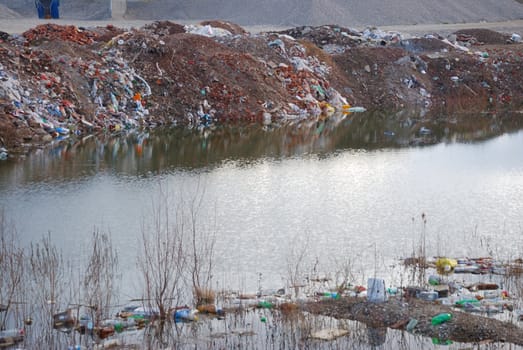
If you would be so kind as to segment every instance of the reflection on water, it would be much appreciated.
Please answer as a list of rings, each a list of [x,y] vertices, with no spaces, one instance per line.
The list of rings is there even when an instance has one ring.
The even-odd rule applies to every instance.
[[[319,316],[313,316],[309,314],[282,315],[278,310],[269,311],[259,310],[238,311],[233,314],[228,314],[225,320],[209,320],[204,318],[200,322],[176,325],[176,334],[173,342],[177,349],[278,349],[282,350],[305,349],[326,350],[330,349],[359,350],[386,349],[402,350],[419,349],[440,349],[442,344],[448,350],[471,349],[483,350],[492,349],[504,349],[521,350],[522,347],[511,344],[496,343],[472,344],[443,341],[436,338],[432,339],[404,331],[382,328],[372,328],[355,321]],[[319,331],[346,330],[347,335],[327,340],[314,337]],[[136,335],[136,342],[138,349],[143,343],[143,335]]]
[[[255,162],[261,159],[278,159],[316,154],[321,155],[348,149],[373,149],[430,144],[441,142],[465,142],[484,139],[521,127],[521,119],[513,116],[503,117],[487,115],[460,116],[458,126],[456,119],[445,119],[429,124],[419,118],[406,116],[403,111],[393,115],[375,112],[360,114],[335,116],[325,119],[288,121],[281,125],[261,125],[257,124],[212,126],[198,129],[175,128],[151,132],[139,132],[123,135],[103,135],[99,137],[90,136],[80,140],[63,140],[45,149],[36,151],[23,160],[11,160],[0,163],[0,189],[5,189],[18,184],[61,181],[88,177],[107,172],[135,176],[147,176],[171,170],[213,168],[227,161]]]
[[[284,125],[230,125],[194,130],[180,129],[86,138],[77,142],[63,141],[20,160],[10,160],[0,163],[0,205],[14,221],[22,244],[36,242],[49,230],[55,244],[77,263],[88,254],[86,240],[95,225],[110,232],[121,262],[123,296],[136,297],[136,259],[142,221],[150,210],[149,205],[161,183],[176,189],[205,187],[205,202],[200,219],[206,223],[208,218],[215,219],[217,231],[215,277],[217,287],[251,292],[260,288],[281,288],[287,281],[289,252],[303,243],[306,248],[302,268],[308,271],[335,273],[348,264],[361,283],[372,273],[386,279],[388,287],[405,282],[405,275],[394,276],[391,262],[411,252],[422,232],[427,236],[427,255],[475,256],[493,254],[502,259],[522,257],[521,215],[523,207],[523,132],[507,134],[488,142],[469,143],[519,127],[518,120],[481,115],[461,119],[459,125],[452,120],[429,124],[401,115],[390,116],[376,113],[333,117],[325,120],[290,122]],[[222,348],[284,348],[403,349],[433,348],[432,340],[392,330],[368,328],[360,324],[329,319],[310,319],[300,325],[292,322],[282,326],[260,310],[246,322],[242,319],[187,327],[210,327],[202,339],[200,330],[189,329],[189,341],[179,348],[205,347],[210,343]],[[327,343],[309,339],[310,331],[330,327],[350,328],[349,336]],[[437,146],[405,148],[400,146],[431,144],[439,141],[446,142]],[[420,222],[421,212],[426,213],[427,226]],[[509,290],[520,291],[522,286],[506,285]],[[266,317],[270,322],[260,322],[260,316]],[[453,344],[451,348],[461,348],[462,344]],[[470,142],[458,145],[452,141]]]
[[[124,288],[133,297],[132,285],[142,221],[150,212],[151,197],[157,194],[160,183],[174,190],[197,188],[201,183],[205,188],[205,201],[201,218],[216,220],[216,277],[220,286],[238,288],[249,291],[256,290],[259,272],[263,275],[263,288],[280,288],[285,283],[289,250],[300,242],[309,242],[307,257],[311,266],[319,259],[321,271],[333,271],[350,258],[355,272],[363,272],[362,284],[372,269],[388,279],[390,262],[402,255],[411,254],[421,232],[420,213],[427,213],[427,255],[477,256],[496,252],[501,259],[512,259],[522,255],[521,217],[523,201],[523,133],[507,134],[487,142],[460,144],[450,142],[428,147],[404,148],[399,145],[431,143],[434,139],[466,141],[484,137],[493,130],[500,132],[511,123],[505,120],[476,116],[470,117],[485,124],[483,131],[472,135],[466,129],[453,131],[434,125],[424,125],[431,131],[420,134],[420,122],[407,122],[404,116],[393,118],[378,114],[357,114],[323,120],[295,122],[280,126],[236,125],[193,130],[176,129],[122,136],[91,137],[76,143],[63,142],[17,161],[0,163],[0,206],[5,206],[7,215],[14,220],[23,244],[36,241],[49,231],[58,247],[78,258],[86,255],[84,244],[96,225],[110,231],[122,259]]]
[[[110,230],[127,264],[133,264],[141,225],[160,183],[167,184],[171,189],[194,188],[203,182],[207,201],[203,217],[216,217],[219,236],[217,247],[224,286],[255,287],[258,273],[262,272],[269,287],[280,288],[287,251],[302,238],[311,240],[310,257],[325,256],[326,270],[340,263],[342,257],[353,256],[360,271],[367,271],[375,249],[388,259],[411,253],[420,230],[419,215],[427,212],[430,254],[487,254],[486,248],[496,249],[505,257],[512,258],[519,254],[521,215],[523,211],[523,159],[517,151],[523,148],[523,133],[507,134],[488,142],[458,144],[450,140],[470,141],[496,134],[517,125],[512,119],[482,115],[469,116],[471,123],[476,123],[476,132],[471,132],[463,116],[459,128],[451,129],[453,124],[423,124],[413,117],[363,113],[312,121],[296,121],[281,125],[245,125],[217,126],[200,130],[175,129],[118,136],[89,137],[78,142],[65,141],[30,155],[25,159],[0,163],[0,203],[15,222],[24,243],[37,240],[49,230],[64,250],[82,243],[96,225]],[[404,145],[434,143],[437,139],[447,142],[431,147],[398,147]],[[132,279],[132,270],[123,274]],[[419,134],[422,126],[429,130]]]

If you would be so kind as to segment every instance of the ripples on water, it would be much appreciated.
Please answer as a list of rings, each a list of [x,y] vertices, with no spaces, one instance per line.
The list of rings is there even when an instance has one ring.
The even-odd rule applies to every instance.
[[[217,277],[221,286],[251,289],[257,288],[259,273],[263,275],[262,283],[268,287],[278,287],[285,283],[289,249],[302,245],[307,248],[307,266],[314,266],[317,260],[319,271],[330,271],[347,259],[354,261],[354,268],[364,276],[378,272],[388,277],[394,259],[410,254],[418,242],[422,226],[420,215],[425,212],[428,219],[426,228],[429,253],[462,256],[484,255],[496,251],[504,259],[512,259],[520,254],[522,232],[520,215],[523,211],[523,157],[519,154],[523,144],[523,133],[505,134],[493,140],[480,142],[454,143],[449,140],[467,140],[468,134],[450,134],[438,129],[433,130],[447,142],[427,147],[398,147],[407,144],[433,143],[433,135],[420,136],[405,128],[384,122],[380,115],[303,122],[278,128],[253,126],[234,126],[190,131],[178,129],[152,133],[135,133],[127,137],[109,136],[98,138],[91,137],[76,143],[65,142],[30,155],[24,160],[8,162],[0,167],[0,200],[15,222],[22,241],[26,243],[37,240],[48,231],[64,251],[85,254],[83,246],[95,226],[111,232],[125,266],[124,285],[131,285],[141,223],[149,216],[152,200],[161,188],[174,192],[194,193],[199,188],[205,190],[205,204],[201,218],[208,221],[215,216],[218,234],[217,251]]]
[[[472,142],[468,133],[449,133],[440,128],[433,131],[443,143],[426,147],[398,147],[435,142],[432,134],[425,138],[407,128],[388,123],[379,116],[366,116],[335,120],[304,122],[278,128],[253,126],[218,127],[213,130],[176,130],[120,136],[90,137],[75,143],[64,142],[29,155],[27,159],[0,164],[0,204],[15,223],[20,240],[24,245],[37,241],[48,231],[56,244],[74,264],[83,265],[94,227],[110,233],[119,255],[123,298],[136,297],[136,258],[140,251],[141,224],[150,219],[153,201],[161,191],[188,196],[204,192],[204,205],[198,219],[207,224],[216,224],[217,238],[214,282],[218,288],[238,289],[250,292],[263,288],[279,288],[287,284],[289,266],[295,263],[292,253],[305,252],[301,268],[307,273],[333,276],[344,266],[349,266],[355,277],[354,283],[366,285],[366,277],[377,275],[384,277],[389,285],[398,285],[406,278],[398,268],[397,259],[411,254],[419,243],[421,234],[426,233],[428,255],[479,256],[494,254],[501,259],[522,258],[523,166],[523,132],[503,135],[488,141]],[[354,322],[315,318],[308,321],[316,328],[349,327],[349,336],[327,343],[303,339],[305,330],[298,324],[277,325],[261,310],[238,319],[184,326],[188,335],[186,347],[207,346],[246,348],[369,348],[406,349],[432,347],[431,340],[391,330],[373,330]],[[246,323],[255,335],[240,336]],[[427,225],[423,225],[421,213],[426,213]],[[268,317],[270,322],[260,323],[260,316]]]

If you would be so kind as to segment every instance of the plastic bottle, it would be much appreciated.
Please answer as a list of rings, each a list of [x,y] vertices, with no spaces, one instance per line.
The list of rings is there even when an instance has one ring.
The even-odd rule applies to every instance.
[[[261,301],[258,303],[258,307],[260,308],[264,308],[269,309],[273,307],[273,304],[269,302],[265,301]]]
[[[335,292],[326,292],[322,294],[324,295],[323,296],[327,298],[337,299],[341,298],[340,297],[339,293]]]
[[[195,310],[192,310],[188,308],[184,308],[176,310],[174,314],[175,322],[186,321],[196,321],[198,318],[196,314],[199,311]]]
[[[431,321],[432,325],[438,325],[448,321],[452,318],[452,314],[448,313],[442,313],[433,317]]]
[[[430,277],[429,275],[429,280],[428,280],[430,285],[437,285],[441,284],[441,278],[439,276],[431,275]]]
[[[113,326],[116,333],[122,333],[124,329],[124,325],[122,323],[118,322],[119,323],[115,323]]]
[[[11,330],[6,330],[0,331],[0,338],[17,337],[23,337],[24,335],[24,333],[23,329],[9,329]]]
[[[406,327],[406,330],[410,332],[411,331],[415,328],[418,323],[418,320],[416,319],[410,319]]]
[[[396,287],[391,287],[387,288],[387,293],[390,295],[396,295],[398,292],[398,288]]]
[[[351,107],[345,110],[349,112],[354,112],[358,113],[365,112],[367,108],[361,107],[355,106],[357,107]]]
[[[434,345],[451,345],[453,342],[451,340],[447,339],[432,338],[432,341]]]
[[[455,302],[455,305],[459,306],[463,306],[465,304],[476,304],[480,302],[476,299],[464,299]]]

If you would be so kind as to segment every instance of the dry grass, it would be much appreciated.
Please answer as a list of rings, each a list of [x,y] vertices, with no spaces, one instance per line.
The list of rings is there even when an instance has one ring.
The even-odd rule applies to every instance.
[[[194,291],[194,295],[196,296],[196,302],[197,306],[209,304],[214,304],[216,299],[216,292],[210,289],[206,288],[202,288],[196,287]]]

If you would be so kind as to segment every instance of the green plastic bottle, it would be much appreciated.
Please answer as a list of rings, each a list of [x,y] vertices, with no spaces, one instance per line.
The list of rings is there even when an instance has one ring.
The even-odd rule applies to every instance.
[[[269,309],[273,308],[273,304],[269,302],[265,301],[261,301],[258,303],[258,307],[261,308]]]
[[[475,303],[473,304],[479,303],[479,300],[475,299],[463,299],[465,300],[460,300],[455,302],[455,305],[459,306],[463,306],[464,304],[471,303]]]
[[[450,345],[454,343],[451,340],[447,339],[432,338],[432,340],[433,344],[438,345]]]
[[[124,329],[123,324],[121,323],[115,323],[114,325],[114,329],[116,333],[122,333]]]
[[[448,313],[442,313],[433,317],[431,321],[432,325],[438,325],[448,321],[452,318],[452,314]]]

